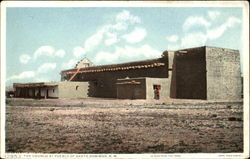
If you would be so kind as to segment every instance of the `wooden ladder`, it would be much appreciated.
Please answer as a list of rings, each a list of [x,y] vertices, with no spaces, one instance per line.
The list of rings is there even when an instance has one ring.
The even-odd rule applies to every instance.
[[[74,73],[72,77],[71,75],[71,79],[70,77],[69,81],[73,80],[73,79],[77,74],[80,70],[80,68],[78,68],[76,72],[75,71],[75,75]]]

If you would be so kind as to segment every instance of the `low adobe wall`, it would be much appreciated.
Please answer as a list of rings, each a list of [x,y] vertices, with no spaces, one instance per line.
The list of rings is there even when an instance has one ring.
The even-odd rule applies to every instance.
[[[61,98],[87,98],[88,96],[89,83],[87,82],[59,82],[58,85],[58,97]]]

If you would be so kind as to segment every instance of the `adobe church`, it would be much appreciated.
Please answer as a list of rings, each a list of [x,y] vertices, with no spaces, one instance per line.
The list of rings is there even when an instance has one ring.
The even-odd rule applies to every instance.
[[[160,58],[109,65],[102,65],[96,66],[86,58],[78,62],[74,68],[61,71],[61,82],[49,83],[40,83],[40,85],[35,85],[38,83],[15,83],[14,87],[16,91],[16,97],[34,97],[40,92],[40,96],[48,98],[52,97],[59,98],[84,98],[91,97],[108,98],[131,99],[155,99],[156,97],[162,99],[172,98],[189,99],[237,99],[241,98],[242,86],[240,72],[240,55],[238,50],[227,49],[207,46],[199,47],[173,51],[165,51]]]

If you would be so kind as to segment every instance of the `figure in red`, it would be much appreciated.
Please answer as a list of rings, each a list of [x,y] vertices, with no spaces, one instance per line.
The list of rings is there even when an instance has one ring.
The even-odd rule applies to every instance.
[[[159,98],[160,100],[160,90],[161,86],[160,85],[156,85],[154,88],[154,98],[158,100]]]

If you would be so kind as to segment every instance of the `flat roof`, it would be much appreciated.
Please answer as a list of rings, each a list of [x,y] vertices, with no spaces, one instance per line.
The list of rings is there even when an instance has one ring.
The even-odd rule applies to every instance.
[[[115,64],[107,65],[92,66],[90,67],[80,68],[79,73],[96,72],[111,71],[124,70],[133,69],[148,68],[161,66],[165,66],[165,61],[163,61],[163,58],[154,58],[156,59],[152,59],[146,60],[136,61],[124,63]],[[74,74],[77,70],[77,68],[72,69],[66,70],[61,71],[61,73],[63,73]]]
[[[41,82],[37,83],[13,83],[13,87],[23,87],[21,88],[30,87],[49,87],[56,86],[59,84],[56,82]]]

